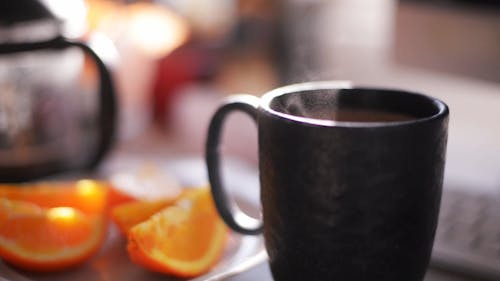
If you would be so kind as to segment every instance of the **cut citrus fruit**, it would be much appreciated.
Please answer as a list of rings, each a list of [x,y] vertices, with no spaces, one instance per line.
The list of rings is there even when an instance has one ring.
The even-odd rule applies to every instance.
[[[89,214],[103,213],[106,207],[107,194],[109,186],[104,182],[89,180],[81,180],[74,182],[51,182],[31,184],[9,185],[0,185],[0,197],[33,203],[41,207],[49,208],[56,207],[72,207]]]
[[[44,209],[40,211],[27,211],[30,207],[21,211],[15,203],[6,203],[3,198],[3,213],[14,214],[6,217],[0,224],[0,257],[10,264],[27,270],[38,271],[50,271],[61,270],[79,264],[87,259],[99,249],[104,239],[106,230],[105,221],[102,215],[86,214],[70,207],[60,207]]]
[[[111,218],[118,227],[122,233],[126,235],[131,228],[137,224],[142,222],[150,218],[150,217],[164,208],[173,204],[174,204],[178,197],[174,198],[154,201],[136,201],[122,204],[113,208],[111,211]]]
[[[132,202],[137,200],[136,198],[131,195],[124,192],[118,189],[114,186],[110,184],[110,188],[108,191],[108,207],[112,210],[113,208],[122,204]]]
[[[204,188],[191,190],[183,194],[181,198],[172,206],[166,208],[157,213],[147,220],[133,227],[129,231],[127,250],[132,261],[150,270],[180,277],[193,277],[206,272],[218,261],[224,250],[228,232],[226,227],[216,211],[209,189]]]
[[[15,200],[9,200],[5,198],[0,198],[0,227],[3,222],[12,217],[27,215],[32,215],[41,214],[43,211],[43,209],[37,205],[27,202]]]

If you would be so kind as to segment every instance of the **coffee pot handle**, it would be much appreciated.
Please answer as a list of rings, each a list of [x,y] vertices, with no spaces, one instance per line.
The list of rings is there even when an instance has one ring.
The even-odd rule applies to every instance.
[[[223,185],[220,169],[220,158],[219,147],[221,134],[224,121],[227,115],[234,111],[240,111],[246,113],[257,123],[258,108],[260,101],[257,97],[249,95],[235,95],[227,99],[225,103],[220,106],[215,113],[212,118],[209,126],[206,143],[206,162],[212,195],[217,209],[222,218],[229,227],[235,231],[244,234],[250,234],[254,235],[262,232],[263,223],[262,222],[247,215],[239,209],[237,205],[229,198]]]
[[[98,146],[89,159],[84,165],[83,169],[92,169],[100,162],[111,147],[115,137],[115,132],[116,128],[115,124],[117,113],[116,98],[114,86],[111,75],[103,61],[99,57],[91,48],[82,42],[70,40],[60,36],[46,41],[19,43],[14,43],[0,44],[0,54],[7,54],[41,50],[48,49],[63,49],[71,47],[75,47],[80,48],[83,52],[91,57],[95,62],[97,66],[100,80],[99,99],[99,108],[98,123],[99,127]]]
[[[93,50],[87,45],[79,41],[73,41],[61,38],[61,45],[69,47],[73,46],[81,49],[94,60],[97,66],[100,81],[99,96],[99,111],[98,116],[99,134],[98,145],[92,156],[86,164],[84,168],[87,169],[91,169],[98,165],[110,149],[115,139],[117,110],[115,90],[111,75],[105,64]]]

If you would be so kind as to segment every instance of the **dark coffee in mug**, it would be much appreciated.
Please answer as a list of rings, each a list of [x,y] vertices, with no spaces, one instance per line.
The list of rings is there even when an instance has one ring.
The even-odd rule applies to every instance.
[[[388,122],[407,121],[415,119],[415,117],[407,114],[385,111],[374,110],[354,108],[349,108],[345,109],[339,109],[335,110],[331,116],[331,120],[345,122]]]
[[[442,186],[447,136],[448,108],[442,101],[420,94],[398,90],[367,88],[353,88],[337,82],[314,82],[283,87],[270,92],[259,98],[251,96],[234,96],[222,105],[214,115],[208,133],[206,149],[207,164],[214,200],[221,216],[233,230],[247,234],[257,234],[263,232],[273,278],[277,281],[330,281],[422,281],[429,261],[438,217]],[[225,116],[234,110],[244,111],[256,120],[258,127],[259,149],[259,165],[262,211],[262,222],[245,216],[229,201],[221,184],[218,148],[220,132]]]
[[[324,112],[320,111],[314,111],[304,117],[316,119],[330,120],[334,121],[345,122],[390,122],[407,121],[415,119],[416,117],[411,115],[402,113],[370,109],[356,108],[338,108],[330,110]]]
[[[287,114],[299,116],[307,118],[329,120],[343,122],[386,122],[409,121],[419,117],[405,112],[391,111],[381,108],[370,108],[369,105],[357,104],[351,100],[347,100],[335,97],[332,97],[331,93],[324,91],[312,91],[305,94],[297,93],[290,94],[284,101],[284,97],[278,98],[269,106],[274,110]],[[310,97],[314,94],[314,98]]]

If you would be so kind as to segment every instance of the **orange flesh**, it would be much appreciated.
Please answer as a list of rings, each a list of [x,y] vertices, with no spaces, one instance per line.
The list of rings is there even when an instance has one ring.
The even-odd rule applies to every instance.
[[[205,189],[195,190],[181,198],[175,206],[168,207],[153,216],[148,220],[133,227],[129,232],[129,240],[128,249],[130,257],[134,262],[151,270],[181,277],[193,277],[208,271],[219,259],[223,252],[227,236],[227,229],[215,210],[209,191]]]

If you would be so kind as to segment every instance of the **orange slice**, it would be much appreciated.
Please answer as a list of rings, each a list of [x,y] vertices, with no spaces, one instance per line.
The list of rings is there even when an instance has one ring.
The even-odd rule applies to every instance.
[[[45,208],[60,207],[71,207],[88,214],[96,214],[101,213],[105,210],[107,202],[107,194],[109,186],[104,182],[89,180],[81,180],[74,182],[51,182],[31,184],[11,185],[0,185],[0,197],[9,199],[29,202]]]
[[[53,271],[65,269],[81,263],[86,260],[98,250],[103,242],[106,230],[105,221],[102,215],[89,215],[70,207],[60,207],[44,209],[35,212],[29,204],[19,207],[24,202],[6,203],[4,198],[2,208],[4,213],[8,214],[0,224],[0,257],[10,264],[27,270],[38,271]]]
[[[137,200],[136,198],[131,195],[125,193],[115,187],[116,186],[111,185],[109,186],[111,187],[108,191],[108,207],[111,209],[122,204],[132,202]]]
[[[27,215],[41,214],[44,210],[37,205],[28,202],[13,200],[9,200],[5,198],[0,198],[0,227],[3,222],[12,217]]]
[[[172,206],[168,207],[157,213],[147,220],[135,226],[129,230],[127,250],[132,261],[150,270],[180,277],[193,277],[206,272],[220,259],[224,249],[228,231],[218,214],[213,203],[211,195],[208,188],[189,190]]]
[[[136,201],[122,204],[113,208],[111,211],[111,217],[112,221],[116,224],[122,233],[126,235],[131,228],[137,224],[142,222],[150,218],[150,217],[164,208],[173,204],[178,198],[173,198],[171,199],[160,200],[154,201]]]

